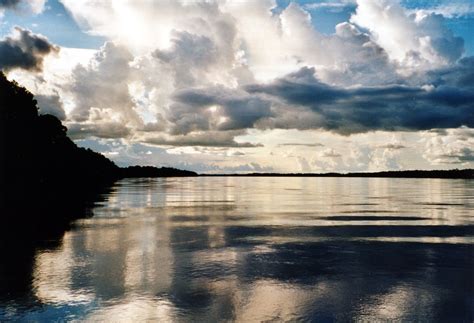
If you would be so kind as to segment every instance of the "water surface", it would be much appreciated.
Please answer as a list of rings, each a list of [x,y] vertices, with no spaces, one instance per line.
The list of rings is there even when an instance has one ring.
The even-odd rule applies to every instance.
[[[316,178],[197,177],[199,178],[129,179],[118,182],[105,201],[93,208],[94,217],[80,220],[57,241],[35,250],[32,257],[15,263],[5,260],[0,263],[0,320],[45,320],[56,319],[76,320],[137,321],[145,320],[202,322],[215,321],[322,321],[373,320],[472,321],[474,310],[473,266],[474,262],[474,181],[436,179]]]

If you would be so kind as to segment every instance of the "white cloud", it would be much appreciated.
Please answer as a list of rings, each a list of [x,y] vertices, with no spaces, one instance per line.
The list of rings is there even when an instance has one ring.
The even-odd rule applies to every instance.
[[[75,96],[75,101],[76,105],[68,117],[74,121],[84,121],[89,119],[91,121],[111,120],[135,126],[141,125],[142,121],[134,109],[134,105],[130,95],[128,85],[131,79],[132,70],[130,66],[133,58],[127,48],[108,42],[104,46],[94,57],[87,66],[78,65],[72,72],[73,81],[68,90]]]
[[[310,10],[314,10],[325,9],[334,12],[339,12],[349,6],[354,6],[356,2],[356,0],[342,0],[338,1],[333,1],[309,3],[304,5],[304,8]]]
[[[358,0],[356,13],[351,18],[351,22],[369,30],[373,39],[387,52],[391,60],[396,61],[404,69],[409,69],[405,72],[411,72],[446,65],[457,60],[463,52],[463,42],[461,38],[455,37],[451,31],[444,26],[443,16],[432,14],[419,10],[411,14],[396,1],[388,0]]]
[[[433,165],[444,165],[469,166],[474,164],[474,129],[463,127],[458,129],[438,130],[425,133],[421,141],[425,146],[423,157],[429,161]]]
[[[450,1],[447,3],[440,4],[432,7],[414,10],[413,11],[414,13],[419,12],[430,14],[432,13],[441,15],[447,18],[469,17],[474,15],[474,3],[468,1],[471,0],[464,1],[460,0],[456,1]]]

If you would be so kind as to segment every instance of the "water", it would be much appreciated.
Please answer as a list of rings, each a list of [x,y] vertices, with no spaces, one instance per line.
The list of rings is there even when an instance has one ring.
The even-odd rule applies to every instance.
[[[136,179],[120,181],[105,201],[95,207],[94,217],[78,221],[60,240],[35,250],[30,260],[20,261],[21,268],[6,268],[19,265],[0,261],[0,320],[34,320],[141,321],[145,320],[202,322],[213,321],[378,321],[382,320],[471,322],[474,314],[474,286],[473,279],[474,257],[474,181],[433,179],[319,178],[250,178],[217,177],[209,178]]]

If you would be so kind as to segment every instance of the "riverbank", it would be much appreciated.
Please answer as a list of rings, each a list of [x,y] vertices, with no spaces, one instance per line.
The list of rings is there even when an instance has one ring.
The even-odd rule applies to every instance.
[[[257,173],[235,174],[200,174],[200,176],[207,176],[211,177],[215,176],[219,177],[223,177],[227,176],[232,177],[357,177],[368,178],[372,177],[377,178],[436,178],[459,179],[474,179],[474,169],[455,169],[451,170],[419,170],[397,171],[369,172],[345,173]]]

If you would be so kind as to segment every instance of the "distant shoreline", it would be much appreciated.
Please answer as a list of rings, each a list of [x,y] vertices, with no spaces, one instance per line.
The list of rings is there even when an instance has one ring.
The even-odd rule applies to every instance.
[[[200,174],[197,176],[206,177],[340,177],[363,178],[435,178],[458,179],[474,179],[474,169],[463,169],[461,170],[455,169],[453,170],[424,170],[392,171],[357,173],[257,173],[235,174]]]

